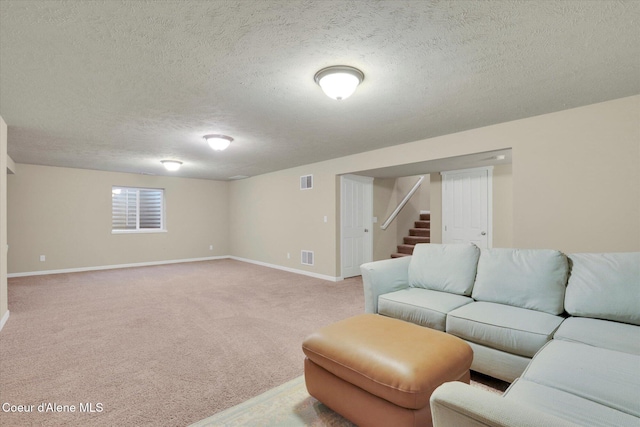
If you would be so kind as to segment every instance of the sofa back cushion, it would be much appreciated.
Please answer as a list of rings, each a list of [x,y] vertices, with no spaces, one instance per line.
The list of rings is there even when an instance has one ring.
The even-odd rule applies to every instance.
[[[409,269],[409,285],[412,287],[428,289],[461,295],[470,296],[476,274],[476,270],[480,251],[478,247],[472,244],[419,244],[415,246]]]
[[[558,315],[564,311],[564,298],[568,273],[568,262],[566,256],[557,250],[527,249],[483,249],[479,260],[476,281],[473,289],[472,298],[478,301],[485,301],[509,305]]]
[[[569,255],[571,263],[571,268],[565,301],[565,308],[569,314],[576,316],[605,319],[640,325],[640,260],[640,252],[632,253],[604,253],[600,254],[590,253]]]

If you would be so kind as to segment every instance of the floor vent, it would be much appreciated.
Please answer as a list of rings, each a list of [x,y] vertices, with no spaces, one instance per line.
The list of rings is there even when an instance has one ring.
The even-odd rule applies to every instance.
[[[312,189],[313,187],[313,175],[306,175],[300,177],[300,188],[301,190]]]
[[[314,265],[314,253],[311,251],[307,251],[303,250],[301,253],[301,263],[304,265]]]

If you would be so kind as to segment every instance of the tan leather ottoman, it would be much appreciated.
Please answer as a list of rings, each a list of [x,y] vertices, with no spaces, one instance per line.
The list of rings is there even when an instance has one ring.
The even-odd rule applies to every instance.
[[[305,356],[305,381],[309,394],[361,427],[376,426],[432,426],[429,399],[434,389],[445,382],[458,381],[469,383],[469,369],[474,355],[469,345],[459,338],[407,322],[374,314],[363,314],[324,327],[306,338],[302,346]]]

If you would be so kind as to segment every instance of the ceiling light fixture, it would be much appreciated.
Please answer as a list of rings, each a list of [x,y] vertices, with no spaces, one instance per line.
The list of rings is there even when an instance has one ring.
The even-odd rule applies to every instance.
[[[171,171],[178,171],[183,163],[180,161],[174,160],[161,160],[161,162],[164,166],[166,170]]]
[[[233,140],[233,138],[225,135],[215,134],[210,134],[203,137],[207,142],[212,149],[216,151],[222,151],[229,147],[230,144]]]
[[[364,79],[364,74],[359,70],[353,67],[347,66],[332,66],[320,70],[315,74],[314,79],[316,83],[320,86],[326,95],[333,99],[340,100],[346,99],[353,94],[358,86]]]

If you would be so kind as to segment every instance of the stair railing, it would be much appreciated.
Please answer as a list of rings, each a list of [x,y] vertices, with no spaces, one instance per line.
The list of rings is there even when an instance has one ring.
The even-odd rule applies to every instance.
[[[416,183],[403,199],[398,205],[381,227],[381,229],[386,230],[391,223],[397,216],[402,209],[411,198],[420,186],[423,180],[424,180],[424,176],[421,176]]]

